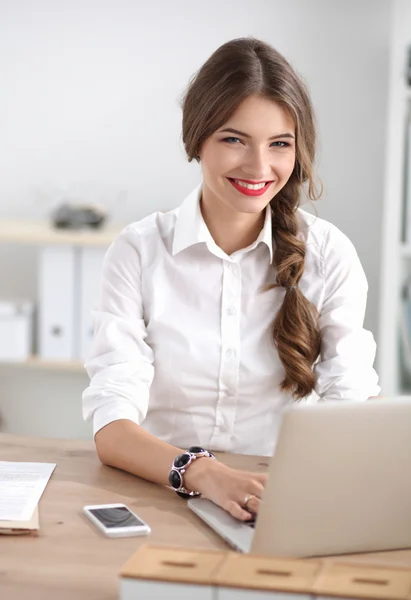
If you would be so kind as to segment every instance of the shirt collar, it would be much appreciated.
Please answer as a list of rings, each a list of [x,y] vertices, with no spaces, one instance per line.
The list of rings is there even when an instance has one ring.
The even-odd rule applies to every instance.
[[[173,256],[182,251],[198,243],[205,243],[210,247],[216,248],[215,243],[205,223],[201,213],[200,204],[202,186],[200,183],[184,201],[178,210],[175,226],[172,252]],[[248,250],[252,250],[262,242],[266,244],[270,253],[270,264],[273,260],[272,234],[271,211],[271,207],[267,206],[264,225],[256,241],[248,247]]]

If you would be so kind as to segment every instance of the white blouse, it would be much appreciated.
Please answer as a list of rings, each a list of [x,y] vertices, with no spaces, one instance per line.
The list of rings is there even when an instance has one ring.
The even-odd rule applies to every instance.
[[[210,449],[248,454],[271,455],[274,450],[282,408],[293,400],[290,393],[281,392],[279,386],[285,373],[272,340],[272,323],[286,293],[281,287],[262,292],[263,286],[275,281],[276,272],[271,263],[273,256],[270,209],[266,211],[265,225],[253,245],[227,256],[214,242],[202,217],[199,203],[201,185],[176,209],[166,213],[155,213],[125,228],[108,250],[103,267],[99,305],[93,313],[95,333],[91,354],[85,365],[91,380],[83,395],[83,413],[86,420],[93,419],[95,433],[106,424],[119,419],[130,419],[161,439],[182,448],[197,444]],[[302,292],[319,310],[322,336],[321,356],[315,366],[316,394],[322,399],[349,399],[364,400],[379,393],[378,378],[373,368],[376,347],[372,334],[363,328],[368,285],[359,258],[350,240],[331,224],[298,208],[297,215],[301,235],[307,243],[305,270],[299,285]]]

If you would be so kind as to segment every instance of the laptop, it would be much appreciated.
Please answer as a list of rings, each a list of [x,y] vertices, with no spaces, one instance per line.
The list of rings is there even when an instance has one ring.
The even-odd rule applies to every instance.
[[[313,404],[294,404],[284,409],[281,426],[274,456],[270,460],[268,479],[255,524],[246,524],[237,520],[212,502],[202,498],[191,498],[188,503],[190,508],[232,546],[239,551],[265,555],[297,557],[322,556],[350,553],[373,552],[411,547],[411,398],[391,398],[365,401],[332,401]]]

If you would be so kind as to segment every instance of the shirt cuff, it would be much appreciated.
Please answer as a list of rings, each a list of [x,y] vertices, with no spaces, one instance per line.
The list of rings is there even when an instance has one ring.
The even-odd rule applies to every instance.
[[[140,420],[139,418],[140,414],[137,408],[133,406],[130,402],[124,402],[114,401],[98,408],[94,411],[93,418],[93,436],[101,429],[110,423],[117,420],[124,419],[130,420],[134,422],[138,425],[140,425]]]

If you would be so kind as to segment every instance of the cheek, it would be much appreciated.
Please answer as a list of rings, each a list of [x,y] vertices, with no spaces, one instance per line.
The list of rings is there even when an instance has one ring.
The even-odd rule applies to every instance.
[[[293,171],[295,164],[295,153],[285,156],[283,156],[281,161],[278,161],[277,166],[277,171],[281,177],[281,178],[288,179],[291,175]]]
[[[203,171],[215,175],[223,174],[235,167],[238,162],[236,159],[235,152],[229,152],[221,145],[217,144],[212,147],[206,148],[202,156]]]

